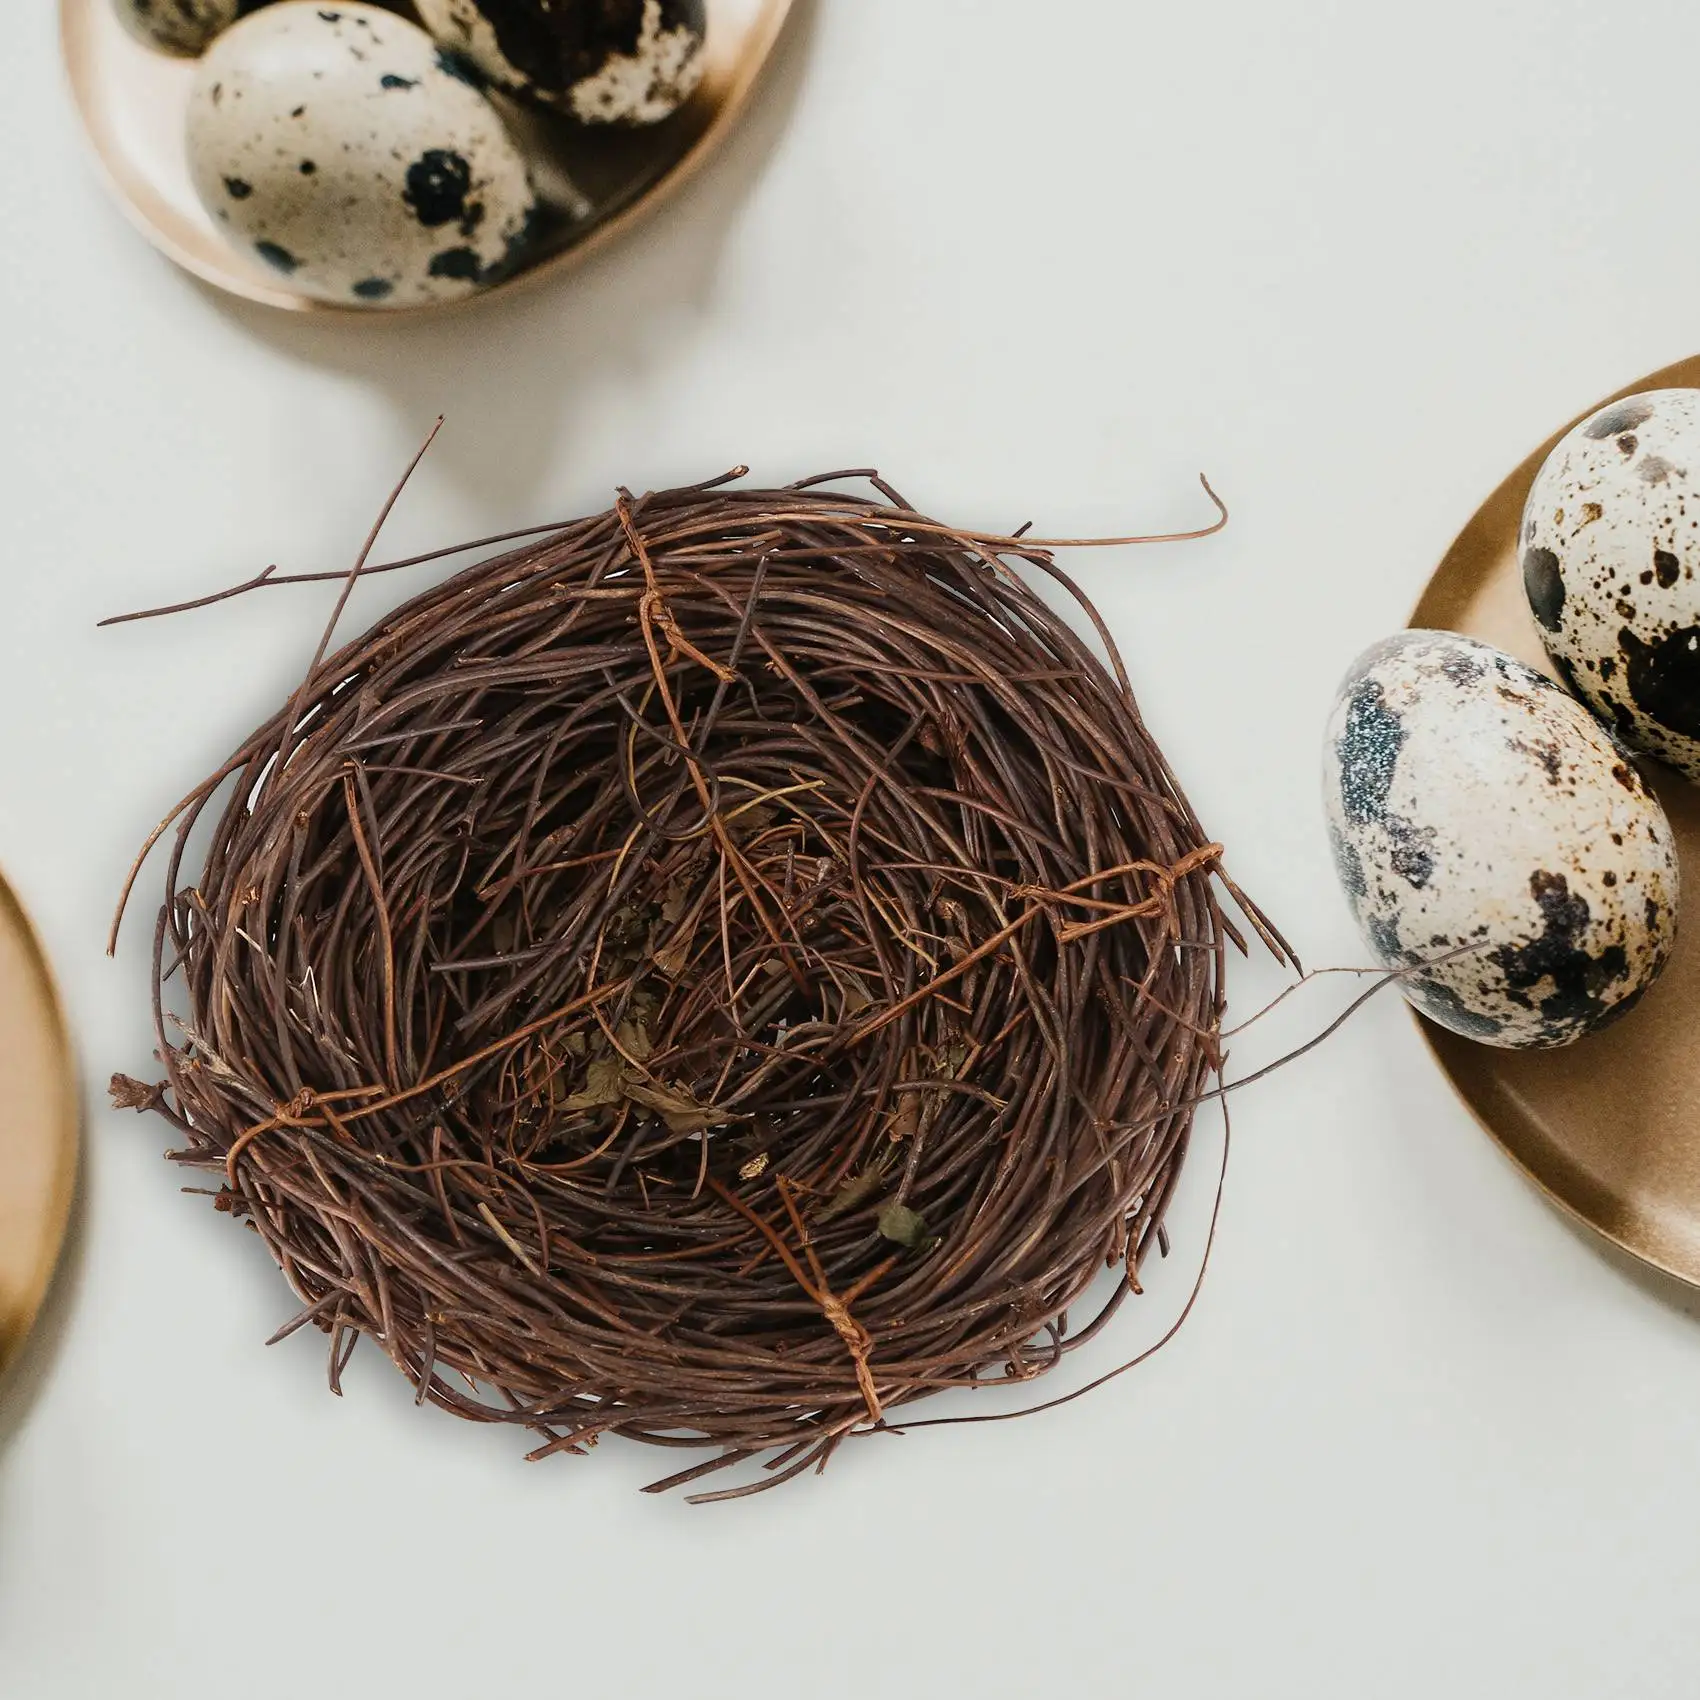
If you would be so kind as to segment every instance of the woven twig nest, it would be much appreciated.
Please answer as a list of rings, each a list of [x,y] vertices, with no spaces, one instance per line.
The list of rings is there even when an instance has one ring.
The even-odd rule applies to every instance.
[[[317,665],[298,694],[192,796],[179,818],[154,960],[161,1087],[119,1093],[162,1110],[183,1133],[177,1159],[218,1173],[217,1206],[251,1222],[330,1344],[332,1384],[363,1333],[441,1408],[534,1430],[538,1455],[582,1448],[602,1433],[721,1451],[674,1482],[765,1452],[764,1485],[789,1478],[928,1393],[1046,1371],[1118,1308],[1160,1226],[1218,1057],[1225,942],[1219,858],[1146,730],[1106,631],[1109,667],[1008,566],[1015,558],[1073,588],[1038,545],[959,533],[915,514],[878,480],[872,499],[810,484],[776,491],[700,486],[636,498],[450,577]],[[1127,1271],[1098,1316],[1070,1332],[1065,1315],[1107,1263]],[[182,863],[198,820],[212,841],[191,884]]]

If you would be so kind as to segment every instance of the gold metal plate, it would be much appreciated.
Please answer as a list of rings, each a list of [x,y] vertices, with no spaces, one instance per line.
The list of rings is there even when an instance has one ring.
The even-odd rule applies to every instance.
[[[1605,1031],[1559,1051],[1517,1052],[1481,1046],[1417,1018],[1443,1069],[1484,1128],[1555,1202],[1624,1251],[1680,1280],[1700,1287],[1700,788],[1649,761],[1645,768],[1670,817],[1679,847],[1687,913],[1667,971],[1634,1012]],[[1446,554],[1411,617],[1414,626],[1453,629],[1484,639],[1551,673],[1522,589],[1517,534],[1528,489],[1566,425],[1525,460],[1484,503]],[[1700,357],[1651,374],[1618,394],[1665,387],[1700,387]]]
[[[118,20],[112,0],[60,0],[61,44],[75,105],[106,181],[132,221],[159,250],[204,281],[248,300],[290,310],[354,314],[375,310],[317,302],[295,291],[227,244],[199,203],[190,182],[183,139],[194,62],[156,53],[132,38]],[[590,202],[577,220],[562,219],[528,264],[508,280],[460,301],[387,309],[383,312],[440,312],[526,280],[559,273],[620,234],[684,182],[732,127],[777,41],[793,0],[709,0],[705,74],[687,106],[661,124],[641,129],[586,129],[502,102],[504,113],[531,156],[543,203],[559,212],[569,204],[562,175]],[[401,0],[376,0],[409,16]]]
[[[0,1370],[15,1356],[39,1310],[64,1238],[74,1186],[78,1146],[78,1097],[66,1027],[47,965],[24,913],[4,881],[0,879]]]

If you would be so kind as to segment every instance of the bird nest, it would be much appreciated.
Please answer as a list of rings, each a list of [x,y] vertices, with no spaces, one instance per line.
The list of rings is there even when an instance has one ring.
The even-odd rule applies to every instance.
[[[1273,949],[1281,944],[1234,888],[1143,722],[1108,631],[1040,543],[961,532],[918,515],[878,479],[865,498],[838,476],[771,491],[710,484],[633,498],[457,573],[331,655],[179,810],[153,959],[160,1085],[115,1080],[119,1102],[160,1110],[182,1135],[177,1160],[218,1174],[214,1203],[255,1229],[305,1307],[294,1320],[327,1332],[333,1388],[361,1334],[373,1339],[433,1405],[533,1431],[536,1456],[583,1449],[604,1433],[717,1452],[659,1487],[762,1456],[761,1487],[791,1478],[930,1393],[1040,1375],[1099,1330],[1138,1283],[1218,1064],[1228,898]],[[1017,574],[1015,561],[1070,591],[1103,643],[1108,664]],[[1082,1327],[1067,1316],[1107,1264],[1126,1272]]]

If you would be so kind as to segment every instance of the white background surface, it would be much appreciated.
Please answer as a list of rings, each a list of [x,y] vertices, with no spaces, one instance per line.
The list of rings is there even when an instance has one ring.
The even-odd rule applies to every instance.
[[[324,603],[297,590],[130,632],[94,632],[97,616],[226,584],[264,565],[341,566],[434,413],[450,420],[390,534],[398,548],[604,506],[615,482],[656,486],[748,461],[768,479],[875,461],[919,504],[972,524],[1084,530],[1193,523],[1205,467],[1236,510],[1231,531],[1208,544],[1079,558],[1127,651],[1145,709],[1236,870],[1317,963],[1359,958],[1324,850],[1314,768],[1332,685],[1360,646],[1400,623],[1434,561],[1482,496],[1545,432],[1599,395],[1700,345],[1700,143],[1693,120],[1694,8],[1571,0],[1157,4],[1152,0],[819,0],[805,5],[747,127],[680,202],[576,277],[437,322],[304,324],[213,298],[153,256],[108,207],[82,157],[57,74],[50,5],[7,6],[0,448],[5,534],[0,661],[0,861],[41,922],[80,1034],[90,1106],[86,1184],[71,1261],[20,1376],[0,1399],[0,1692],[9,1700],[499,1695],[851,1696],[1692,1696],[1700,1679],[1700,1322],[1567,1229],[1467,1121],[1391,999],[1311,1060],[1241,1099],[1218,1258],[1193,1325],[1149,1367],[1050,1417],[856,1446],[821,1480],[706,1513],[635,1493],[670,1460],[617,1442],[586,1459],[523,1465],[519,1438],[423,1411],[369,1346],[332,1400],[314,1332],[260,1349],[293,1302],[252,1241],[177,1188],[162,1125],[104,1110],[110,1070],[148,1071],[142,915],[115,965],[100,950],[116,886],[146,828],[280,698],[312,648]],[[1078,1376],[1161,1332],[1191,1280],[1219,1134],[1204,1126],[1170,1262]],[[1255,969],[1235,993],[1245,1014],[1271,981]]]

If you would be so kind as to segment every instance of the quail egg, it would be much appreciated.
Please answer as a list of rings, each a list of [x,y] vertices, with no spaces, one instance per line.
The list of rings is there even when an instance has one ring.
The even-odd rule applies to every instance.
[[[1414,630],[1380,643],[1361,656],[1341,686],[1327,728],[1324,801],[1340,879],[1367,943],[1383,965],[1411,971],[1399,982],[1413,1005],[1445,1028],[1494,1045],[1532,1049],[1567,1044],[1627,1011],[1663,969],[1675,936],[1679,874],[1672,832],[1663,810],[1612,734],[1551,680],[1491,646],[1451,633]]]
[[[405,305],[465,295],[515,262],[535,225],[537,204],[526,163],[488,100],[421,28],[374,5],[285,0],[247,18],[219,37],[197,68],[188,118],[188,153],[196,192],[222,231],[299,291],[327,301],[374,306]]]
[[[1522,517],[1521,556],[1525,590],[1544,643],[1555,665],[1577,694],[1626,741],[1700,780],[1700,447],[1700,389],[1670,389],[1639,394],[1604,407],[1571,431],[1552,452],[1535,480]]]
[[[705,0],[416,0],[423,23],[443,44],[463,53],[502,89],[562,109],[584,123],[647,124],[662,121],[686,101],[701,79],[706,28]]]
[[[191,57],[200,54],[214,38],[234,22],[242,6],[242,0],[115,0],[117,13],[131,34],[150,46],[169,53]]]

